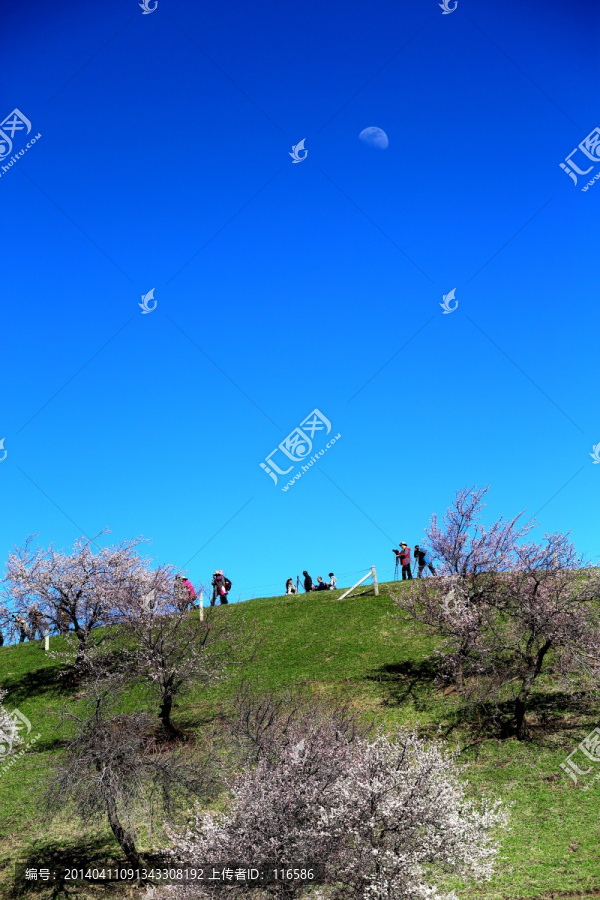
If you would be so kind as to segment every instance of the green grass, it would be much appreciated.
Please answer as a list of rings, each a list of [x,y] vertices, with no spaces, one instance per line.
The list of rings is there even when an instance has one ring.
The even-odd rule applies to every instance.
[[[511,829],[503,839],[503,857],[491,882],[457,889],[463,900],[505,900],[579,896],[600,891],[599,812],[600,780],[586,793],[560,770],[559,763],[598,722],[598,709],[570,707],[560,693],[543,698],[550,725],[535,727],[529,743],[485,737],[455,724],[456,699],[443,693],[435,683],[430,657],[436,646],[430,635],[398,614],[384,584],[377,599],[370,588],[338,603],[339,592],[260,599],[217,609],[215,615],[228,617],[247,638],[252,661],[209,690],[194,684],[175,710],[173,719],[187,729],[195,729],[235,692],[242,674],[260,692],[299,689],[327,697],[339,697],[387,728],[397,723],[417,727],[423,734],[434,735],[440,726],[450,745],[466,748],[460,757],[474,794],[490,793],[512,803]],[[0,896],[9,896],[15,860],[68,851],[90,859],[120,858],[108,827],[102,824],[85,828],[67,816],[51,825],[40,823],[41,798],[65,735],[59,718],[50,714],[65,704],[73,711],[83,702],[78,692],[52,680],[60,665],[47,658],[39,641],[0,649],[0,684],[10,692],[4,704],[10,710],[17,706],[32,723],[31,736],[40,732],[41,739],[6,773],[0,772]],[[141,694],[131,692],[123,701],[123,709],[134,709],[142,703]],[[53,638],[50,649],[59,649],[63,639]]]

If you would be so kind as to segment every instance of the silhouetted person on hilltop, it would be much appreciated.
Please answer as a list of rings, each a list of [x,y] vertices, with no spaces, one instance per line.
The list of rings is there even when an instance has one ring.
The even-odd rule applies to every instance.
[[[319,591],[323,590],[327,590],[329,589],[329,585],[323,581],[322,577],[318,575],[317,584],[315,590]]]
[[[176,605],[182,612],[187,602],[187,593],[182,583],[182,579],[180,575],[176,575],[174,579],[174,597]]]
[[[329,589],[333,590],[336,589],[337,581],[336,577],[332,571],[329,575],[330,580],[329,585]]]
[[[24,617],[20,615],[16,615],[14,618],[15,623],[19,631],[19,643],[24,642],[26,638],[31,639],[28,623]]]
[[[428,567],[433,576],[436,574],[435,570],[427,555],[427,551],[418,545],[415,545],[414,552],[415,560],[418,566],[418,578],[422,578],[425,567]]]
[[[36,640],[39,632],[39,638],[42,639],[44,635],[45,620],[37,605],[33,605],[28,612],[29,632],[29,640]]]
[[[313,590],[313,583],[311,577],[305,569],[302,574],[304,575],[304,586],[305,592],[309,592]]]
[[[291,577],[287,579],[286,584],[286,594],[296,594],[297,590],[292,578]]]

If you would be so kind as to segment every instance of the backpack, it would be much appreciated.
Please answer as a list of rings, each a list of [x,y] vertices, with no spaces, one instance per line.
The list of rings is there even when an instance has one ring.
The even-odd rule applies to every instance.
[[[232,587],[232,582],[226,577],[224,577],[224,584],[226,592],[230,591]]]

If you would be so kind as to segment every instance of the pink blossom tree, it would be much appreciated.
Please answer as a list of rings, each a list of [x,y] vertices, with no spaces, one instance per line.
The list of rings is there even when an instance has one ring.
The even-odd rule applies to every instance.
[[[169,566],[152,570],[149,561],[139,555],[140,539],[125,541],[116,546],[100,547],[96,544],[99,536],[79,539],[71,552],[57,551],[52,544],[48,549],[33,547],[33,537],[29,538],[24,545],[10,553],[6,568],[4,594],[14,610],[26,617],[33,608],[37,608],[53,630],[63,634],[71,625],[76,639],[78,662],[84,659],[93,629],[118,620],[120,608],[144,596],[152,589],[165,593],[173,573]]]
[[[597,570],[587,567],[565,534],[546,535],[540,544],[526,539],[534,524],[518,525],[519,515],[508,521],[500,519],[487,529],[479,521],[487,488],[461,490],[439,526],[435,515],[427,533],[434,555],[442,560],[441,578],[425,579],[392,596],[400,608],[441,638],[438,652],[440,677],[451,678],[465,703],[476,703],[481,708],[494,704],[494,715],[504,735],[515,733],[520,740],[528,736],[527,714],[535,684],[544,676],[557,679],[570,688],[598,688],[600,669],[589,664],[591,659],[600,661],[600,578]]]
[[[489,485],[484,488],[466,488],[458,492],[452,504],[448,509],[440,525],[435,513],[426,532],[432,556],[441,561],[440,575],[477,576],[481,574],[502,572],[510,569],[514,562],[515,547],[529,532],[534,526],[531,522],[519,526],[523,511],[506,522],[502,517],[487,528],[480,521]]]
[[[228,808],[222,813],[198,814],[184,833],[171,832],[173,858],[182,865],[201,860],[218,868],[236,862],[242,866],[314,868],[317,883],[331,900],[422,900],[436,896],[436,884],[450,874],[478,878],[489,877],[498,849],[493,832],[506,823],[506,813],[498,801],[483,799],[478,805],[470,800],[454,758],[437,743],[427,745],[414,734],[398,729],[392,737],[382,733],[369,737],[349,729],[348,721],[331,710],[327,716],[314,709],[311,714],[294,718],[267,743],[270,752],[261,754],[257,764],[237,777],[232,785]],[[220,889],[205,885],[175,887],[174,893],[192,897],[214,897]],[[309,896],[303,884],[269,885],[271,896]],[[228,893],[261,896],[264,888],[240,883],[228,887]]]
[[[580,690],[597,692],[600,687],[600,670],[589,662],[600,663],[600,572],[587,566],[567,535],[556,533],[545,537],[541,543],[528,542],[516,548],[514,569],[505,576],[498,594],[489,627],[481,633],[480,650],[487,662],[487,673],[472,686],[475,696],[509,701],[513,705],[514,728],[519,740],[529,735],[527,713],[535,686],[541,680],[558,683],[569,693]]]
[[[490,615],[495,604],[503,574],[516,564],[516,547],[534,526],[530,524],[518,525],[522,513],[507,521],[500,519],[487,528],[480,522],[487,488],[466,488],[459,491],[440,524],[435,513],[426,532],[431,555],[440,562],[437,579],[421,579],[400,594],[392,592],[393,599],[408,615],[430,628],[442,641],[440,656],[444,660],[439,673],[453,679],[459,692],[463,691],[466,673],[475,674],[481,658],[478,648],[479,639],[489,626]]]

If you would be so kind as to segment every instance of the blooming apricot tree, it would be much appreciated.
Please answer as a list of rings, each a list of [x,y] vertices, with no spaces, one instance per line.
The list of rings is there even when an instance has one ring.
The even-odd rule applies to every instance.
[[[161,567],[153,572],[148,561],[139,556],[140,539],[129,540],[112,547],[99,547],[96,542],[99,536],[79,539],[71,552],[57,551],[52,544],[48,549],[33,547],[33,537],[29,538],[22,547],[15,549],[9,556],[6,568],[5,593],[13,609],[25,616],[32,607],[36,607],[55,631],[62,633],[71,625],[77,641],[77,656],[79,661],[85,656],[91,633],[95,628],[118,620],[120,611],[128,604],[131,608],[153,589],[161,593],[167,592],[172,574],[170,567]]]
[[[435,516],[427,532],[433,555],[443,560],[439,578],[424,579],[393,596],[400,609],[429,628],[442,640],[438,651],[440,676],[452,679],[464,701],[495,706],[494,715],[504,735],[515,733],[520,740],[528,736],[527,711],[535,684],[546,675],[570,689],[600,689],[600,572],[586,565],[566,534],[545,535],[541,543],[527,540],[533,524],[518,525],[519,515],[506,522],[501,519],[486,529],[479,521],[486,489],[461,490],[439,526]]]
[[[393,736],[350,734],[346,722],[332,714],[301,717],[287,724],[285,736],[275,740],[253,768],[240,774],[233,784],[226,813],[198,815],[184,834],[172,834],[173,856],[181,865],[199,859],[216,868],[235,862],[243,866],[313,868],[316,883],[334,900],[390,900],[420,900],[439,896],[435,884],[449,874],[487,878],[499,849],[494,837],[495,829],[506,824],[506,812],[499,801],[483,799],[478,805],[470,800],[453,756],[436,743],[427,745],[414,734],[398,729]],[[174,893],[192,897],[214,897],[223,889],[205,884],[177,887]],[[269,885],[270,896],[309,896],[304,884]],[[260,897],[265,888],[239,883],[228,886],[228,893]]]

